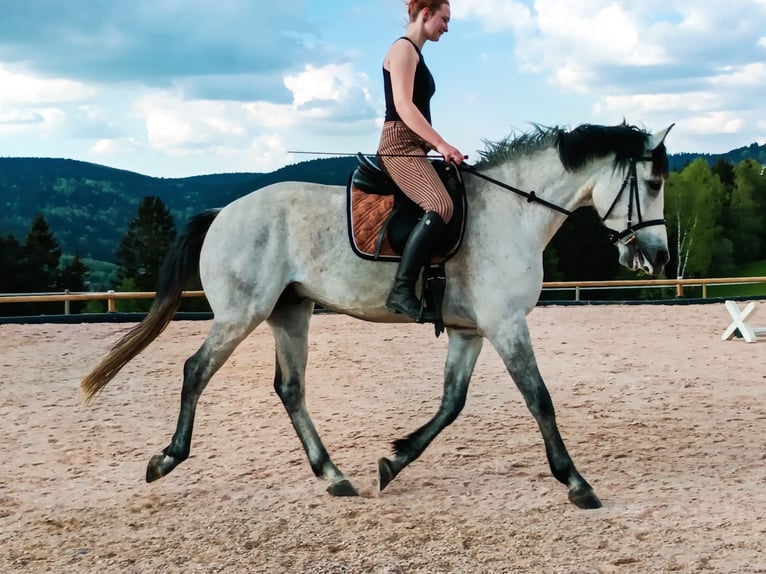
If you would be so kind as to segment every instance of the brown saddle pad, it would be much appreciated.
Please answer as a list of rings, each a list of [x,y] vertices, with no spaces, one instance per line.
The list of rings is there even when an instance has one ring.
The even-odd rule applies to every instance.
[[[399,256],[391,245],[387,230],[383,230],[394,207],[394,195],[379,195],[362,191],[351,182],[349,194],[349,233],[351,242],[355,252],[360,255],[381,260],[398,260]]]

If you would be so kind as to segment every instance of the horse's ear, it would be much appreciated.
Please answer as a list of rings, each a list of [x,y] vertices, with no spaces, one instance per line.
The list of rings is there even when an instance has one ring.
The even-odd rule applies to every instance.
[[[649,151],[653,151],[663,143],[669,132],[673,127],[676,123],[672,123],[667,128],[657,133],[651,135],[647,146]]]

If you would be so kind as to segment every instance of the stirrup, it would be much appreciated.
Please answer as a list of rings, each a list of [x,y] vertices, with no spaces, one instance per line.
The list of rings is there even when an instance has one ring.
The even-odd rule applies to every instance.
[[[440,317],[431,309],[427,307],[421,303],[421,308],[417,318],[415,318],[415,321],[420,324],[431,323],[435,323],[440,320]]]
[[[417,323],[423,324],[437,321],[439,318],[433,310],[427,307],[423,301],[415,298],[419,306],[418,312],[413,313],[406,309],[402,306],[398,305],[396,301],[387,300],[386,305],[387,310],[394,313],[406,315],[412,319]]]

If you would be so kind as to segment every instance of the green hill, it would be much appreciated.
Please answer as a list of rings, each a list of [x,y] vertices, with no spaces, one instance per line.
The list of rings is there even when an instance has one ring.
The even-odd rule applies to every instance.
[[[0,158],[0,236],[12,235],[23,242],[35,215],[42,213],[59,242],[63,252],[69,254],[77,252],[84,258],[112,262],[117,247],[137,209],[140,200],[146,196],[158,196],[167,205],[179,227],[192,215],[206,209],[223,206],[251,191],[277,181],[312,181],[331,184],[344,184],[355,163],[354,157],[320,159],[287,166],[271,173],[234,173],[205,175],[186,178],[159,178],[74,160],[39,158]]]
[[[752,159],[766,166],[766,144],[761,144],[753,143],[748,146],[743,147],[719,154],[682,153],[670,154],[669,159],[670,171],[681,171],[687,165],[696,159],[701,157],[705,159],[712,168],[717,162],[722,160],[734,165],[738,164],[746,159]]]

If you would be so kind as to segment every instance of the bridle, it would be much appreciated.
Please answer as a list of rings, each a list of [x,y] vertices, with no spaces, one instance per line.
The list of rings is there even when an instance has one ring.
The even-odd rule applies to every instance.
[[[638,189],[638,181],[636,173],[636,165],[637,161],[653,161],[653,157],[642,157],[638,159],[632,158],[629,161],[627,173],[620,189],[610,207],[602,218],[602,227],[609,236],[613,244],[619,241],[626,245],[630,245],[635,240],[636,236],[635,232],[642,228],[659,225],[666,225],[665,219],[656,219],[644,221],[641,214],[640,201]],[[629,192],[628,210],[625,229],[620,232],[607,227],[605,223],[610,214],[618,202],[623,193],[629,185]],[[633,226],[633,217],[634,203],[638,222]]]
[[[635,241],[637,231],[647,227],[667,224],[664,219],[643,220],[641,213],[636,166],[637,162],[653,161],[652,157],[643,156],[639,158],[629,158],[627,173],[613,202],[601,220],[600,228],[607,234],[612,243],[620,241],[625,245],[629,245]],[[471,174],[500,187],[513,192],[525,198],[529,203],[534,202],[569,216],[572,212],[556,204],[547,201],[537,196],[534,191],[524,191],[478,172],[474,166],[463,163],[459,166],[460,170]],[[627,188],[629,190],[629,198],[625,229],[621,232],[608,227],[605,223]],[[634,208],[637,218],[637,223],[633,225],[633,218]]]

